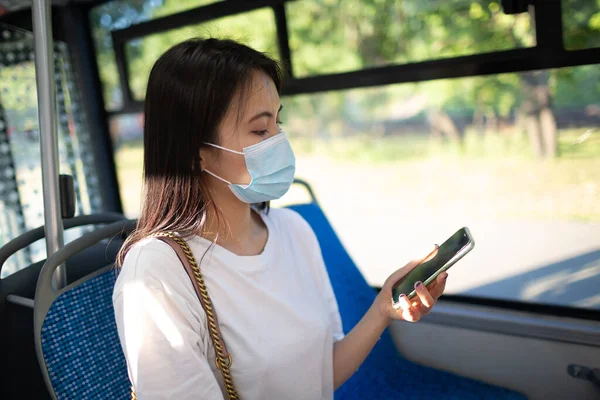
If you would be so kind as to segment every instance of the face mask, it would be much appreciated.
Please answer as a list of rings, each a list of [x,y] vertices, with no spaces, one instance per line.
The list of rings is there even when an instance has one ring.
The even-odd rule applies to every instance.
[[[295,156],[285,133],[281,133],[259,143],[245,148],[240,152],[209,143],[204,144],[236,154],[243,155],[251,180],[249,184],[234,184],[205,169],[204,171],[227,184],[235,196],[243,202],[253,204],[274,200],[283,196],[289,189],[293,181],[295,172]]]

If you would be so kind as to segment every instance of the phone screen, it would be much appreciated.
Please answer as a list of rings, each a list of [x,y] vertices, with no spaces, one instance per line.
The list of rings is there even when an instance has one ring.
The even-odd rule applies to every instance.
[[[393,289],[393,302],[398,303],[400,295],[404,294],[408,296],[414,289],[414,284],[418,281],[424,282],[444,266],[471,241],[467,229],[463,228],[459,230],[447,240],[430,256],[405,276]]]

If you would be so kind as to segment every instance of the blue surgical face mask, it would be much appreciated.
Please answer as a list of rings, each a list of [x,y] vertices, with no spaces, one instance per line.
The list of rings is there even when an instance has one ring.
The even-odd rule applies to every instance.
[[[254,204],[274,200],[283,196],[289,189],[293,181],[295,172],[295,156],[285,133],[282,132],[257,144],[244,148],[242,152],[229,149],[210,143],[205,144],[219,149],[244,156],[246,165],[251,178],[250,184],[234,184],[205,169],[204,171],[227,184],[236,197],[245,203]]]

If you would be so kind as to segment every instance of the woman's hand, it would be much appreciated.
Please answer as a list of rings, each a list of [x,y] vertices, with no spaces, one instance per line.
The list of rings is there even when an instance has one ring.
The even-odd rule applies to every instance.
[[[417,282],[415,286],[417,294],[411,301],[405,294],[400,297],[400,302],[401,308],[396,310],[392,305],[392,287],[401,280],[413,269],[437,250],[436,245],[427,256],[410,262],[392,274],[385,282],[375,301],[377,308],[381,314],[389,323],[393,320],[403,320],[411,322],[415,322],[428,313],[435,304],[444,291],[448,274],[443,272],[426,288],[422,282]]]

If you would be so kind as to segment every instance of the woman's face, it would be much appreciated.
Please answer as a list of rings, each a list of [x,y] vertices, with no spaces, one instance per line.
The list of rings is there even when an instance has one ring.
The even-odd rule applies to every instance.
[[[275,85],[271,78],[263,72],[254,72],[249,90],[244,94],[245,98],[234,97],[233,104],[228,111],[220,127],[218,134],[218,145],[228,149],[240,152],[245,148],[256,144],[280,133],[279,122],[279,115],[281,108],[280,98]],[[203,167],[229,182],[239,184],[250,184],[250,176],[246,167],[244,156],[212,147],[203,147],[201,156]],[[223,182],[215,181],[214,184],[223,185]],[[205,178],[216,179],[207,174]]]

